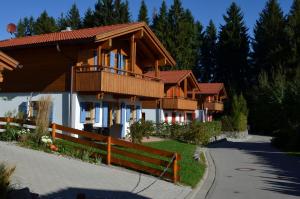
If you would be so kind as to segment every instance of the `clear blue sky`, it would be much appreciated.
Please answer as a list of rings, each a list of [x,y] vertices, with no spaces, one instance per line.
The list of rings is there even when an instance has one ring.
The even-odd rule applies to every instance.
[[[31,15],[36,18],[42,11],[46,9],[50,15],[56,18],[63,12],[66,12],[75,1],[80,10],[81,16],[83,16],[86,9],[89,7],[93,8],[96,0],[5,0],[1,2],[0,17],[0,40],[9,38],[10,36],[6,31],[6,25],[9,23],[17,23],[20,18]],[[265,4],[266,0],[182,0],[184,7],[191,10],[195,18],[201,22],[205,27],[210,19],[212,19],[218,27],[223,24],[223,20],[222,16],[232,1],[234,1],[241,7],[244,14],[246,23],[249,28],[250,35],[252,35],[252,29],[258,17],[259,12],[262,10]],[[136,21],[140,5],[140,0],[129,0],[130,8],[132,15],[132,19]],[[152,16],[154,7],[158,10],[161,4],[161,0],[145,0],[148,7],[149,16]],[[288,12],[292,3],[292,0],[279,0],[282,8],[285,13]],[[168,7],[172,4],[173,0],[166,0]]]

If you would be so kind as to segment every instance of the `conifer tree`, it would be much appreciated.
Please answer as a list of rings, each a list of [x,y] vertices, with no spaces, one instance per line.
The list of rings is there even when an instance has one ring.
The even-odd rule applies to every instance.
[[[262,70],[266,71],[270,76],[273,67],[276,71],[276,69],[282,66],[284,70],[284,67],[287,61],[287,57],[289,57],[289,50],[287,49],[288,39],[285,28],[286,24],[284,15],[277,0],[268,0],[265,7],[261,13],[259,18],[256,23],[254,30],[254,40],[252,44],[253,50],[253,54],[252,59],[254,67],[255,77]]]
[[[110,25],[115,23],[114,14],[114,7],[113,0],[98,0],[95,6],[94,14],[95,26],[99,26]]]
[[[72,30],[75,30],[81,28],[81,20],[79,11],[75,3],[71,6],[71,8],[68,12],[66,18],[67,25],[69,28],[70,26]]]
[[[45,9],[41,14],[36,20],[34,27],[34,34],[36,34],[36,35],[48,33],[55,32],[59,29],[58,28],[56,24],[56,22],[54,18],[48,15],[48,14]]]
[[[201,54],[200,69],[199,73],[201,81],[204,82],[209,82],[214,81],[216,74],[216,69],[217,43],[217,30],[212,20],[211,21],[210,19],[209,24],[206,28],[203,38],[203,43],[201,49]]]
[[[168,37],[167,35],[168,33],[168,12],[165,0],[163,0],[158,14],[154,14],[153,18],[153,22],[151,27],[155,34],[158,38],[163,44],[165,46],[167,46],[167,41],[166,41]]]
[[[146,23],[147,24],[149,24],[148,11],[147,7],[144,0],[142,0],[141,3],[141,4],[138,17],[138,21],[142,22],[142,21]]]
[[[225,23],[221,28],[218,38],[219,37],[217,57],[217,72],[216,77],[219,82],[224,82],[227,87],[227,90],[238,93],[245,90],[246,84],[248,79],[249,71],[248,56],[249,58],[249,37],[247,32],[248,30],[245,25],[243,17],[241,10],[236,3],[232,3],[228,9],[226,15],[223,16]]]
[[[34,34],[34,26],[35,22],[33,17],[31,16],[30,18],[26,17],[22,19],[20,19],[17,25],[17,31],[15,35],[17,37],[22,37],[32,35]]]
[[[294,0],[290,11],[288,15],[287,22],[287,32],[289,36],[290,41],[289,44],[289,49],[291,49],[289,64],[291,68],[300,67],[300,0]]]
[[[82,24],[84,28],[90,28],[95,26],[95,21],[94,14],[91,8],[88,8],[85,13]]]

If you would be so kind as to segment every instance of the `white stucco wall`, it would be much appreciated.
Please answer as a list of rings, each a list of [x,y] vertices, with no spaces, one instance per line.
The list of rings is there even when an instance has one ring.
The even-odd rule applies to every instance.
[[[0,117],[4,116],[6,112],[11,111],[13,111],[17,113],[21,104],[25,102],[27,103],[30,101],[37,101],[43,96],[50,96],[52,100],[53,104],[53,122],[54,122],[58,124],[67,125],[68,123],[69,98],[69,93],[63,92],[65,93],[31,93],[27,92],[29,93],[0,93]]]

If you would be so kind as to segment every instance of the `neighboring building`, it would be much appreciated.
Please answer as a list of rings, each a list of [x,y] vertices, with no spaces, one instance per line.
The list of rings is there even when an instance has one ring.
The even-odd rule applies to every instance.
[[[36,117],[37,101],[41,96],[50,95],[53,103],[50,119],[51,121],[78,129],[101,127],[97,130],[103,130],[117,137],[125,137],[130,121],[140,119],[142,115],[141,100],[153,100],[162,98],[164,94],[164,84],[158,77],[160,66],[167,65],[174,66],[176,63],[151,30],[145,23],[130,23],[76,30],[72,31],[68,30],[60,32],[5,40],[0,41],[0,49],[11,57],[19,61],[23,67],[10,71],[3,71],[5,81],[0,84],[0,116],[4,116],[5,112],[15,110],[20,111],[32,118]],[[155,70],[154,76],[148,77],[143,74],[150,70]]]
[[[195,92],[193,91],[199,90],[197,82],[191,70],[176,70],[172,71],[160,71],[159,76],[164,82],[164,96],[162,99],[154,101],[142,101],[143,107],[142,113],[145,120],[151,120],[157,123],[163,122],[172,123],[178,122],[183,123],[194,120],[195,118],[195,111],[197,108],[197,102],[195,99]],[[149,72],[145,74],[152,77],[156,76],[154,72]],[[192,94],[191,96],[188,96],[188,92]]]
[[[198,110],[196,114],[196,118],[199,120],[204,121],[212,121],[213,119],[213,115],[222,112],[224,109],[223,99],[227,99],[227,94],[223,83],[198,83],[199,89],[196,93],[196,98],[198,101]]]

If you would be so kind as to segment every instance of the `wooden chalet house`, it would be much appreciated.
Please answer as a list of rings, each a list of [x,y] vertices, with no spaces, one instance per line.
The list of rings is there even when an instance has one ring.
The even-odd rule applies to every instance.
[[[173,71],[161,71],[159,74],[159,78],[161,78],[164,83],[164,95],[162,99],[154,101],[143,101],[143,109],[142,113],[145,120],[151,120],[158,123],[160,122],[173,123],[177,122],[180,123],[184,123],[195,119],[195,112],[197,109],[197,101],[195,97],[195,91],[199,90],[197,82],[191,70],[175,70]],[[152,77],[156,76],[154,72],[149,72],[145,74]],[[187,95],[192,92],[191,96]]]
[[[164,95],[164,84],[158,77],[160,66],[166,65],[175,66],[175,61],[150,29],[145,23],[130,23],[76,30],[67,30],[60,32],[11,39],[0,41],[0,50],[12,58],[17,60],[23,67],[12,71],[6,70],[0,65],[1,71],[5,81],[0,84],[0,116],[9,111],[16,110],[24,113],[31,118],[36,117],[36,102],[41,96],[50,95],[53,103],[50,119],[56,123],[66,125],[78,129],[88,128],[97,131],[103,131],[117,137],[125,137],[130,121],[140,119],[142,115],[141,100],[150,100],[161,99]],[[153,76],[144,75],[149,70],[155,71]]]
[[[198,83],[199,90],[196,91],[196,98],[198,101],[198,110],[196,114],[197,119],[203,121],[211,121],[213,120],[213,116],[214,114],[222,112],[224,110],[224,106],[223,101],[227,98],[227,94],[223,83]]]

